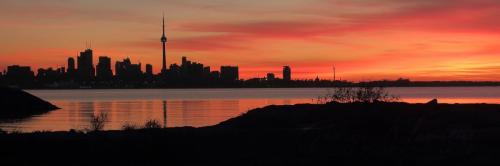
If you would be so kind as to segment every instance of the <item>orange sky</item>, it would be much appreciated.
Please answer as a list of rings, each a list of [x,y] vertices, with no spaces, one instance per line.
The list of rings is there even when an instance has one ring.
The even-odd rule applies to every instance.
[[[113,61],[129,57],[135,62],[152,63],[157,73],[161,66],[161,15],[164,10],[167,21],[167,63],[179,63],[181,55],[218,69],[219,65],[239,65],[242,78],[264,77],[267,72],[274,72],[281,78],[281,65],[291,65],[294,79],[313,78],[333,79],[332,66],[337,67],[337,76],[347,80],[360,81],[405,77],[414,80],[500,80],[500,1],[494,0],[293,0],[275,0],[271,1],[255,0],[151,0],[147,1],[125,0],[77,0],[71,1],[49,0],[1,0],[0,8],[0,70],[11,64],[29,65],[35,68],[65,66],[67,57],[74,56],[84,49],[86,41],[92,41],[96,62],[97,56],[106,55],[112,57]]]

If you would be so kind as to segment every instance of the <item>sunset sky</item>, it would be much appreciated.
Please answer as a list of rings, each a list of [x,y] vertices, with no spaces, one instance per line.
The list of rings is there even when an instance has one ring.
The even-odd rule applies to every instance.
[[[336,65],[338,78],[354,81],[406,78],[417,80],[500,80],[500,1],[496,0],[144,0],[0,0],[0,71],[13,64],[28,65],[37,68],[66,66],[67,57],[74,57],[86,47],[86,41],[92,41],[95,64],[98,56],[110,56],[113,61],[129,57],[135,62],[154,64],[154,72],[159,72],[161,65],[161,18],[164,11],[167,23],[167,63],[179,63],[182,55],[218,70],[220,65],[239,65],[241,78],[264,77],[267,72],[274,72],[280,78],[282,66],[291,65],[294,79],[312,78],[333,79],[332,66]]]

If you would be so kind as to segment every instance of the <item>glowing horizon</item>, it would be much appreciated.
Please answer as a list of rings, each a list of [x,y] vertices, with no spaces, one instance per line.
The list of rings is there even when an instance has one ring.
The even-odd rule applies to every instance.
[[[381,0],[376,2],[368,0],[283,0],[271,1],[217,0],[213,1],[193,0],[175,0],[139,2],[131,0],[110,0],[106,1],[88,0],[67,1],[49,0],[43,1],[27,0],[23,1],[5,0],[0,2],[0,35],[5,39],[0,41],[0,70],[4,70],[8,65],[20,65],[31,66],[33,70],[50,67],[66,67],[67,57],[76,57],[84,48],[86,41],[92,41],[95,65],[99,56],[110,56],[113,62],[128,57],[135,63],[153,64],[155,74],[161,70],[161,31],[162,12],[165,13],[167,28],[167,64],[179,63],[182,55],[193,61],[202,63],[217,71],[220,65],[236,65],[240,67],[241,78],[263,77],[271,72],[280,78],[282,66],[291,65],[293,79],[333,78],[332,66],[337,68],[337,78],[353,81],[406,78],[413,80],[453,80],[500,81],[500,23],[494,21],[500,18],[500,2],[493,0]]]

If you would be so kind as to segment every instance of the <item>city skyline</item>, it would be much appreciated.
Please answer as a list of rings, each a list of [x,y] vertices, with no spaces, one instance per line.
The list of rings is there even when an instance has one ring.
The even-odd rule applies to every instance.
[[[96,57],[105,55],[115,60],[123,59],[129,57],[145,64],[151,63],[156,74],[161,71],[161,46],[158,41],[162,11],[165,11],[166,32],[169,37],[167,64],[178,63],[182,56],[187,56],[196,61],[200,61],[215,68],[227,64],[239,65],[241,78],[265,77],[267,73],[281,74],[282,66],[293,66],[294,79],[313,79],[317,76],[324,79],[333,79],[332,65],[337,68],[337,78],[354,81],[405,78],[416,80],[500,80],[500,67],[498,55],[500,51],[496,48],[500,40],[495,20],[500,16],[498,10],[500,3],[492,0],[464,1],[466,0],[420,1],[383,0],[375,2],[363,0],[354,1],[334,0],[316,0],[310,1],[300,0],[263,2],[233,1],[221,0],[209,3],[195,0],[187,1],[174,0],[141,2],[128,1],[81,1],[63,2],[50,0],[41,2],[35,1],[15,1],[8,0],[0,2],[0,21],[2,25],[0,32],[7,40],[0,41],[2,45],[0,52],[0,70],[4,70],[10,65],[16,64],[33,67],[33,69],[66,66],[66,58],[70,56],[74,57],[83,47],[86,41],[92,41]]]

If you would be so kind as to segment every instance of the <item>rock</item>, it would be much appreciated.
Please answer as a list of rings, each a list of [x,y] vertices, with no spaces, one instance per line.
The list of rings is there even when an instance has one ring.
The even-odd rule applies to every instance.
[[[10,88],[6,87],[0,87],[0,119],[21,118],[29,117],[33,115],[45,113],[52,110],[59,109],[59,108],[52,104],[39,98],[19,89]]]

